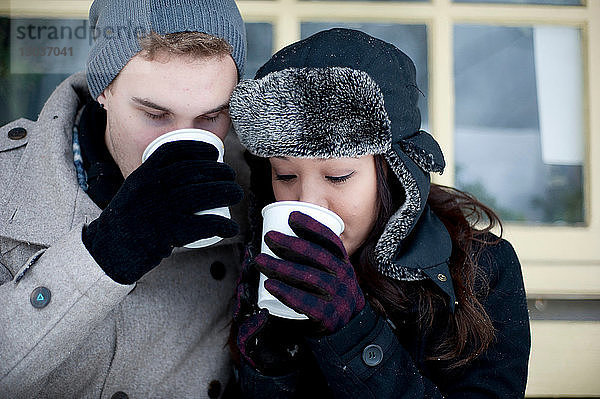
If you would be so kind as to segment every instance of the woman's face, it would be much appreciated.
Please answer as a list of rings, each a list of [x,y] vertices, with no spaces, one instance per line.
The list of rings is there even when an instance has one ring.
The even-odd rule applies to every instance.
[[[291,200],[307,202],[327,208],[340,216],[345,224],[345,229],[341,236],[342,241],[348,254],[352,255],[365,241],[375,222],[377,214],[377,181],[374,157],[370,155],[354,158],[309,159],[290,157],[276,157],[270,158],[272,177],[272,185],[276,201],[284,201]]]

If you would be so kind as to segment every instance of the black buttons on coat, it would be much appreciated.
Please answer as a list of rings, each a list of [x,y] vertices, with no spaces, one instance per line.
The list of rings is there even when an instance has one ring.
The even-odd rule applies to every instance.
[[[380,345],[372,344],[365,347],[363,351],[362,358],[365,364],[372,367],[378,365],[383,359],[383,351]]]
[[[117,391],[112,395],[111,399],[127,399],[129,398],[127,394],[126,393],[121,391]]]
[[[13,128],[8,131],[8,138],[14,140],[19,140],[24,138],[27,134],[27,130],[21,127],[15,127],[17,128]]]
[[[216,380],[212,380],[209,384],[207,393],[210,399],[211,398],[218,398],[221,393],[221,389],[222,389],[220,381]]]
[[[216,280],[222,280],[225,276],[226,272],[226,268],[224,264],[220,261],[216,261],[211,264],[210,269],[210,273],[212,277]]]
[[[32,292],[30,296],[30,301],[33,307],[38,308],[44,308],[50,301],[51,297],[51,293],[49,289],[45,287],[42,286],[35,288]]]

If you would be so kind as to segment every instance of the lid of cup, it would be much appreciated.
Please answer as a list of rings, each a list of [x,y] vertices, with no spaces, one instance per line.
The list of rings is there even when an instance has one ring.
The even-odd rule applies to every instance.
[[[145,149],[142,156],[142,163],[159,147],[164,144],[169,142],[183,140],[202,141],[207,142],[215,146],[219,152],[219,157],[222,158],[225,150],[223,141],[215,134],[206,130],[193,128],[185,128],[168,132],[154,139]]]
[[[280,207],[291,207],[295,210],[302,211],[301,207],[302,208],[316,210],[325,213],[329,216],[333,218],[340,226],[340,234],[345,230],[345,224],[342,218],[334,212],[327,208],[314,204],[306,202],[298,201],[278,201],[267,205],[262,209],[261,214],[264,219],[265,213],[269,210],[273,208]]]

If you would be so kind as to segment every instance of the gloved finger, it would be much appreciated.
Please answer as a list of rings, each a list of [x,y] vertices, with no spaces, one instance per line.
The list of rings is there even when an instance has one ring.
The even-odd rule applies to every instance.
[[[228,165],[214,161],[184,160],[186,161],[177,162],[159,170],[156,174],[155,179],[160,180],[170,187],[173,187],[190,184],[211,181],[234,181],[236,175],[234,170]]]
[[[252,287],[256,288],[258,286],[259,278],[259,272],[254,262],[253,257],[251,260],[243,262],[240,273],[240,281],[245,283]],[[257,293],[254,291],[255,295]]]
[[[250,356],[248,355],[249,351],[247,345],[266,325],[269,313],[266,309],[261,309],[259,312],[251,316],[243,323],[239,327],[236,341],[241,354],[242,354],[247,362],[251,365],[256,368],[257,366]]]
[[[318,311],[327,307],[331,314],[335,313],[335,306],[330,302],[280,281],[273,279],[267,279],[265,282],[265,288],[275,297],[287,306],[299,313],[306,315],[312,320],[321,322],[323,318],[323,312]]]
[[[336,265],[343,262],[333,254],[322,247],[316,244],[301,238],[286,235],[276,231],[270,231],[265,234],[264,240],[268,247],[279,257],[290,261],[309,265],[335,275]]]
[[[298,211],[295,211],[290,213],[288,220],[288,224],[297,236],[311,242],[318,244],[341,259],[347,259],[347,253],[341,239],[328,227],[309,216]]]
[[[334,285],[335,277],[328,273],[316,269],[312,267],[275,258],[265,254],[259,254],[255,259],[255,264],[259,271],[269,278],[278,280],[306,292],[314,294],[321,297],[329,298],[331,291],[326,289]]]
[[[189,140],[177,140],[179,141],[168,142],[162,145],[151,154],[146,161],[155,166],[165,166],[169,164],[181,161],[185,159],[210,160],[217,161],[219,153],[216,147],[211,144],[199,141]]]
[[[232,237],[239,233],[239,225],[234,221],[228,218],[222,216],[210,214],[204,215],[182,215],[177,222],[177,226],[172,229],[172,236],[171,241],[174,246],[180,247],[198,240],[217,236],[225,238]]]
[[[232,311],[233,320],[238,320],[242,313],[242,299],[244,295],[244,290],[246,289],[245,284],[237,284],[234,297],[235,299],[233,306],[233,313]]]
[[[247,276],[247,274],[249,274],[253,276],[257,274],[257,272],[254,266],[254,257],[249,247],[246,247],[243,260],[241,267],[241,272],[240,274],[241,278],[245,280]]]
[[[235,292],[234,315],[236,314],[240,315],[240,312],[246,312],[246,309],[251,309],[253,305],[257,303],[257,290],[259,279],[259,273],[254,264],[250,249],[246,246],[244,257],[241,266],[241,268],[235,283],[236,288]],[[244,309],[237,309],[238,305]]]
[[[252,308],[250,300],[252,296],[250,293],[250,286],[245,283],[237,284],[235,292],[235,298],[233,306],[233,319],[238,321],[246,316],[250,312]]]
[[[170,194],[170,206],[174,206],[177,212],[185,214],[192,214],[201,211],[215,208],[232,206],[240,202],[243,197],[243,190],[237,183],[229,181],[224,182],[209,182],[192,184],[174,188]]]

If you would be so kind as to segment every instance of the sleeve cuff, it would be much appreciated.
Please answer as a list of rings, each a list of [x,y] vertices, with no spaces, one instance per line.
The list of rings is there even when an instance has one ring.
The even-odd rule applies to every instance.
[[[320,338],[307,340],[323,369],[334,365],[352,374],[360,380],[364,380],[368,378],[377,370],[379,365],[385,363],[386,357],[395,352],[399,343],[388,323],[372,310],[368,302],[364,309],[344,327],[334,334]]]
[[[286,398],[292,398],[296,391],[300,373],[296,372],[281,376],[266,376],[257,371],[243,360],[239,372],[239,383],[243,398],[263,398],[267,397]]]

